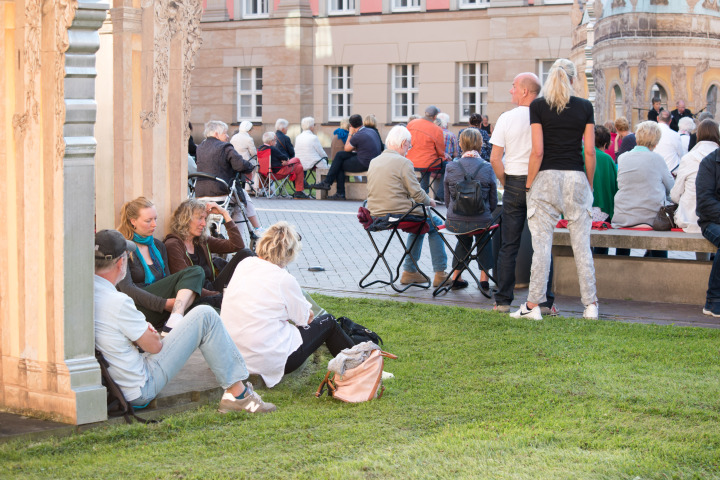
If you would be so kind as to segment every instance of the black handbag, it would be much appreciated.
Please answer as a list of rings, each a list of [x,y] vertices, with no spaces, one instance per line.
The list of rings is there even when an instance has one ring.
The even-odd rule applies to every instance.
[[[674,228],[678,228],[674,220],[674,214],[678,207],[678,204],[669,204],[661,207],[651,225],[653,230],[660,231],[669,231]]]
[[[336,320],[342,329],[353,341],[356,345],[366,341],[371,341],[380,346],[383,342],[380,336],[371,330],[361,325],[354,322],[350,319],[346,317],[338,317]]]

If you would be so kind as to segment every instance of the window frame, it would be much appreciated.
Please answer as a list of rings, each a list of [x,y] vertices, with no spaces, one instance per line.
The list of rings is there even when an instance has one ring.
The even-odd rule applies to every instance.
[[[254,122],[262,122],[262,93],[263,67],[236,67],[236,83],[237,87],[236,104],[236,117],[238,121],[246,120]],[[251,100],[250,104],[251,116],[242,116],[242,108],[244,105],[241,101],[242,95],[250,95]],[[242,89],[242,71],[251,71],[250,82],[251,89],[247,90]],[[260,89],[257,88],[257,81],[260,80]],[[258,96],[260,97],[260,101],[258,105]],[[260,115],[258,117],[258,106]]]
[[[411,115],[416,114],[419,110],[418,102],[419,94],[419,64],[395,64],[391,66],[391,120],[394,122],[406,122]],[[397,94],[407,95],[406,100],[407,115],[396,115],[396,108],[398,104],[395,99]],[[407,77],[409,79],[407,87],[397,87],[397,78]],[[398,75],[398,70],[403,67],[408,67],[406,75]]]
[[[242,5],[242,18],[245,19],[261,18],[265,18],[269,17],[270,10],[270,0],[243,0]],[[249,6],[254,3],[258,3],[262,5],[262,11],[258,12],[248,12]]]
[[[468,122],[469,118],[472,113],[487,114],[488,100],[489,66],[489,62],[463,62],[458,64],[458,107],[459,111],[458,118],[460,122]],[[468,107],[468,114],[465,113],[466,107],[463,95],[467,93],[474,93],[476,96],[476,100],[472,107],[479,107],[472,111]],[[464,78],[475,78],[475,86],[464,86]],[[466,74],[464,67],[475,65],[475,74]]]
[[[390,0],[391,10],[393,12],[416,12],[421,10],[422,6],[422,0]],[[406,6],[396,5],[400,2],[406,2],[409,4]]]
[[[327,0],[327,13],[329,16],[342,15],[351,15],[356,13],[357,4],[356,0]],[[342,3],[345,8],[337,9],[333,8],[333,2]]]
[[[550,59],[538,59],[537,62],[538,66],[537,71],[538,78],[540,81],[541,86],[543,86],[547,77],[548,73],[555,61],[556,60]],[[547,66],[547,69],[544,68]]]
[[[474,0],[474,3],[470,3],[471,0],[458,0],[458,9],[474,9],[487,8],[490,4],[490,0]]]
[[[352,109],[352,98],[353,94],[352,81],[352,66],[348,65],[334,65],[328,67],[327,85],[328,89],[327,106],[328,104],[327,115],[328,121],[332,122],[341,120],[350,116]],[[344,101],[337,104],[341,111],[339,115],[333,115],[333,109],[334,105],[333,100],[333,95],[341,95]],[[339,88],[333,88],[333,80],[343,78],[343,87]],[[338,71],[338,76],[333,74]]]

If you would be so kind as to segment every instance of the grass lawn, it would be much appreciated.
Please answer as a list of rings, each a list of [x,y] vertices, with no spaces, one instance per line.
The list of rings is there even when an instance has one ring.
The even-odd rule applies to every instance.
[[[325,359],[261,395],[278,406],[278,412],[264,416],[215,413],[215,405],[166,418],[161,424],[105,427],[66,438],[0,445],[0,478],[183,478],[268,478],[364,478],[653,479],[720,478],[720,404],[719,331],[547,317],[544,321],[514,320],[505,315],[462,308],[316,296],[319,303],[337,315],[345,315],[376,330],[385,340],[384,348],[400,357],[386,362],[386,370],[394,373],[381,400],[354,405],[312,395],[325,372]]]

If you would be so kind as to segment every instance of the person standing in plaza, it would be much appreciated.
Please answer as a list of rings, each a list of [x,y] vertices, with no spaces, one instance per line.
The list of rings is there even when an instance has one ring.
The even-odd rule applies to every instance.
[[[712,243],[718,249],[714,259],[709,278],[705,304],[703,308],[703,314],[715,317],[720,317],[720,193],[720,149],[716,149],[701,161],[697,174],[695,183],[696,191],[696,211],[700,228],[704,237]]]
[[[539,93],[541,88],[539,79],[534,73],[526,72],[515,76],[510,91],[512,101],[517,107],[501,115],[496,122],[490,142],[492,144],[491,163],[497,177],[504,187],[501,232],[502,245],[499,251],[496,268],[498,282],[494,310],[508,314],[514,297],[516,260],[520,247],[521,237],[527,216],[527,208],[525,188],[532,145],[529,106]],[[552,292],[552,264],[547,286],[547,300],[540,305],[541,313],[545,315],[556,315],[558,311],[554,304],[554,296]]]
[[[587,100],[574,96],[572,83],[577,77],[576,66],[568,59],[558,59],[550,70],[541,97],[534,100],[529,106],[532,140],[532,150],[529,162],[526,186],[528,211],[528,221],[534,251],[527,302],[511,315],[516,318],[542,319],[540,303],[546,302],[546,287],[550,270],[553,235],[556,224],[562,215],[567,221],[580,284],[581,299],[585,308],[583,318],[598,319],[598,311],[594,266],[589,237],[592,223],[590,212],[593,200],[592,187],[595,169],[594,113],[592,104]]]
[[[437,174],[441,176],[444,174],[445,161],[452,159],[445,153],[445,143],[442,129],[434,123],[437,116],[440,112],[438,108],[431,105],[426,108],[424,117],[408,122],[407,129],[411,132],[413,149],[408,152],[407,157],[413,164],[416,171],[423,171],[431,167],[439,167]],[[421,182],[421,187],[428,194],[431,181],[431,175],[422,175]]]

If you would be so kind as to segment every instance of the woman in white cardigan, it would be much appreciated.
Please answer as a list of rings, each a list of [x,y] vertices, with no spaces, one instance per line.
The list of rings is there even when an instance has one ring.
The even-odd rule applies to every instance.
[[[344,349],[354,347],[354,342],[346,335],[332,316],[325,314],[315,318],[311,308],[297,281],[285,268],[297,255],[301,247],[300,238],[293,227],[286,222],[278,222],[267,230],[256,245],[257,257],[250,257],[240,262],[224,293],[221,311],[221,317],[228,332],[242,354],[250,373],[260,374],[268,387],[273,387],[287,374],[301,366],[308,357],[324,343],[334,357]]]
[[[327,156],[315,132],[315,121],[313,117],[306,117],[301,120],[302,132],[295,138],[295,156],[300,159],[302,165],[304,170],[308,170],[314,166],[319,160],[324,160],[316,165],[321,168],[327,168]]]
[[[254,164],[258,163],[256,159],[250,160],[257,155],[257,150],[255,146],[253,138],[249,135],[254,125],[248,121],[242,121],[239,127],[239,130],[232,138],[230,142],[238,153],[246,160],[250,161]]]
[[[677,173],[676,181],[670,193],[672,201],[679,204],[675,214],[675,223],[686,232],[693,233],[701,233],[697,222],[698,218],[696,214],[696,192],[695,183],[698,170],[701,161],[720,146],[720,131],[718,127],[718,123],[707,118],[701,122],[697,129],[697,143],[692,150],[682,157]]]

